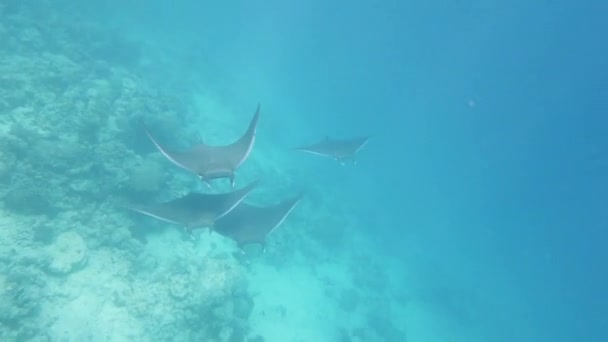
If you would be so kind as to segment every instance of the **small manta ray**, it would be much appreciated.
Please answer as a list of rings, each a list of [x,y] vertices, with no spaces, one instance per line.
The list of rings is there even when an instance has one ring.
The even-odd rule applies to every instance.
[[[320,142],[313,144],[295,148],[295,150],[314,154],[332,158],[339,162],[340,164],[344,165],[346,160],[351,160],[356,164],[355,154],[369,141],[370,137],[364,137],[341,140],[333,139],[326,137]]]
[[[239,248],[242,252],[244,245],[255,243],[262,245],[262,250],[265,250],[265,240],[266,236],[283,223],[283,222],[304,196],[300,195],[295,197],[285,200],[273,206],[263,207],[254,206],[244,203],[239,204],[236,208],[216,222],[214,229],[216,232],[237,242]]]
[[[192,192],[182,197],[164,203],[141,206],[131,206],[129,209],[158,219],[170,223],[182,225],[187,233],[193,238],[192,229],[208,227],[212,230],[217,220],[221,218],[232,210],[260,183],[256,181],[242,188],[228,193],[218,194],[210,194],[196,193]]]
[[[248,157],[252,150],[256,135],[256,130],[259,118],[260,105],[258,104],[257,108],[253,117],[245,134],[236,141],[231,144],[222,146],[215,146],[207,145],[202,142],[191,147],[184,151],[170,151],[156,141],[156,140],[144,125],[145,132],[163,156],[179,167],[197,174],[201,180],[211,187],[209,180],[221,178],[229,178],[232,188],[234,188],[235,180],[234,173]]]

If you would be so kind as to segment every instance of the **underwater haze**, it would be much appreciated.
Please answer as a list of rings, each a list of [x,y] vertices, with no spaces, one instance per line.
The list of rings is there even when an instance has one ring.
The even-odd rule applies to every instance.
[[[0,341],[130,341],[365,342],[608,341],[608,43],[608,1],[319,1],[151,1],[0,0]],[[231,167],[216,166],[227,159]]]

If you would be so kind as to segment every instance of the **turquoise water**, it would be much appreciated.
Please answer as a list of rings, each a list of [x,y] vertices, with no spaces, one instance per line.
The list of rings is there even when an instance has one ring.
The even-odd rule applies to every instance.
[[[607,58],[608,4],[599,1],[565,2],[431,2],[370,1],[244,2],[150,1],[139,4],[116,1],[0,1],[0,288],[0,341],[608,341],[608,272],[605,266],[608,219]],[[237,189],[259,178],[260,184],[243,202],[265,207],[302,192],[305,197],[278,228],[266,237],[265,252],[253,244],[241,252],[233,240],[206,229],[196,229],[192,240],[181,227],[127,210],[128,205],[166,202],[191,192],[220,193],[231,191],[226,180],[214,180],[210,190],[193,173],[175,166],[157,150],[143,130],[143,121],[159,142],[180,151],[201,141],[213,145],[226,145],[243,134],[258,102],[262,109],[252,152],[235,174]],[[352,164],[292,150],[330,137],[344,139],[371,136]]]

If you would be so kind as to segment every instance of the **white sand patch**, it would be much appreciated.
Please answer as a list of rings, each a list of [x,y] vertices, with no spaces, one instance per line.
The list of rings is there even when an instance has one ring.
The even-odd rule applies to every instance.
[[[118,308],[105,298],[92,293],[84,293],[70,302],[63,306],[57,314],[57,321],[51,326],[50,333],[51,340],[58,341],[113,341],[142,340],[141,333],[141,328],[138,321],[129,315],[126,309]]]
[[[180,260],[185,263],[191,260],[198,262],[211,255],[226,254],[231,254],[237,250],[235,244],[231,241],[214,232],[210,232],[208,228],[202,229],[198,229],[194,231],[194,240],[185,240],[185,232],[178,227],[168,226],[168,229],[159,234],[152,234],[148,236],[145,251],[163,263],[171,262],[176,260]]]
[[[253,334],[258,334],[264,337],[267,342],[282,341],[332,341],[336,331],[335,319],[336,315],[336,308],[331,305],[332,301],[327,298],[324,292],[322,282],[304,268],[283,269],[279,271],[266,265],[256,264],[250,279],[254,296],[254,309],[250,318]]]
[[[83,269],[68,276],[66,281],[54,284],[54,290],[59,296],[55,298],[54,303],[45,308],[46,314],[54,318],[54,322],[49,330],[50,340],[65,341],[101,341],[144,340],[143,331],[138,320],[131,315],[121,301],[116,299],[132,290],[123,278],[128,272],[128,263],[124,261],[124,257],[103,249],[91,251],[91,258],[89,264]]]

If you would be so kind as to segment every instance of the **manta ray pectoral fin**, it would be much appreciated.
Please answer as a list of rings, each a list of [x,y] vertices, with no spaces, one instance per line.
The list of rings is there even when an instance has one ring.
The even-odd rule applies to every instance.
[[[188,165],[186,165],[181,161],[176,158],[175,153],[171,152],[158,142],[143,122],[144,121],[140,121],[140,123],[143,127],[144,131],[158,151],[167,159],[175,165],[181,168],[186,170],[193,171]]]

